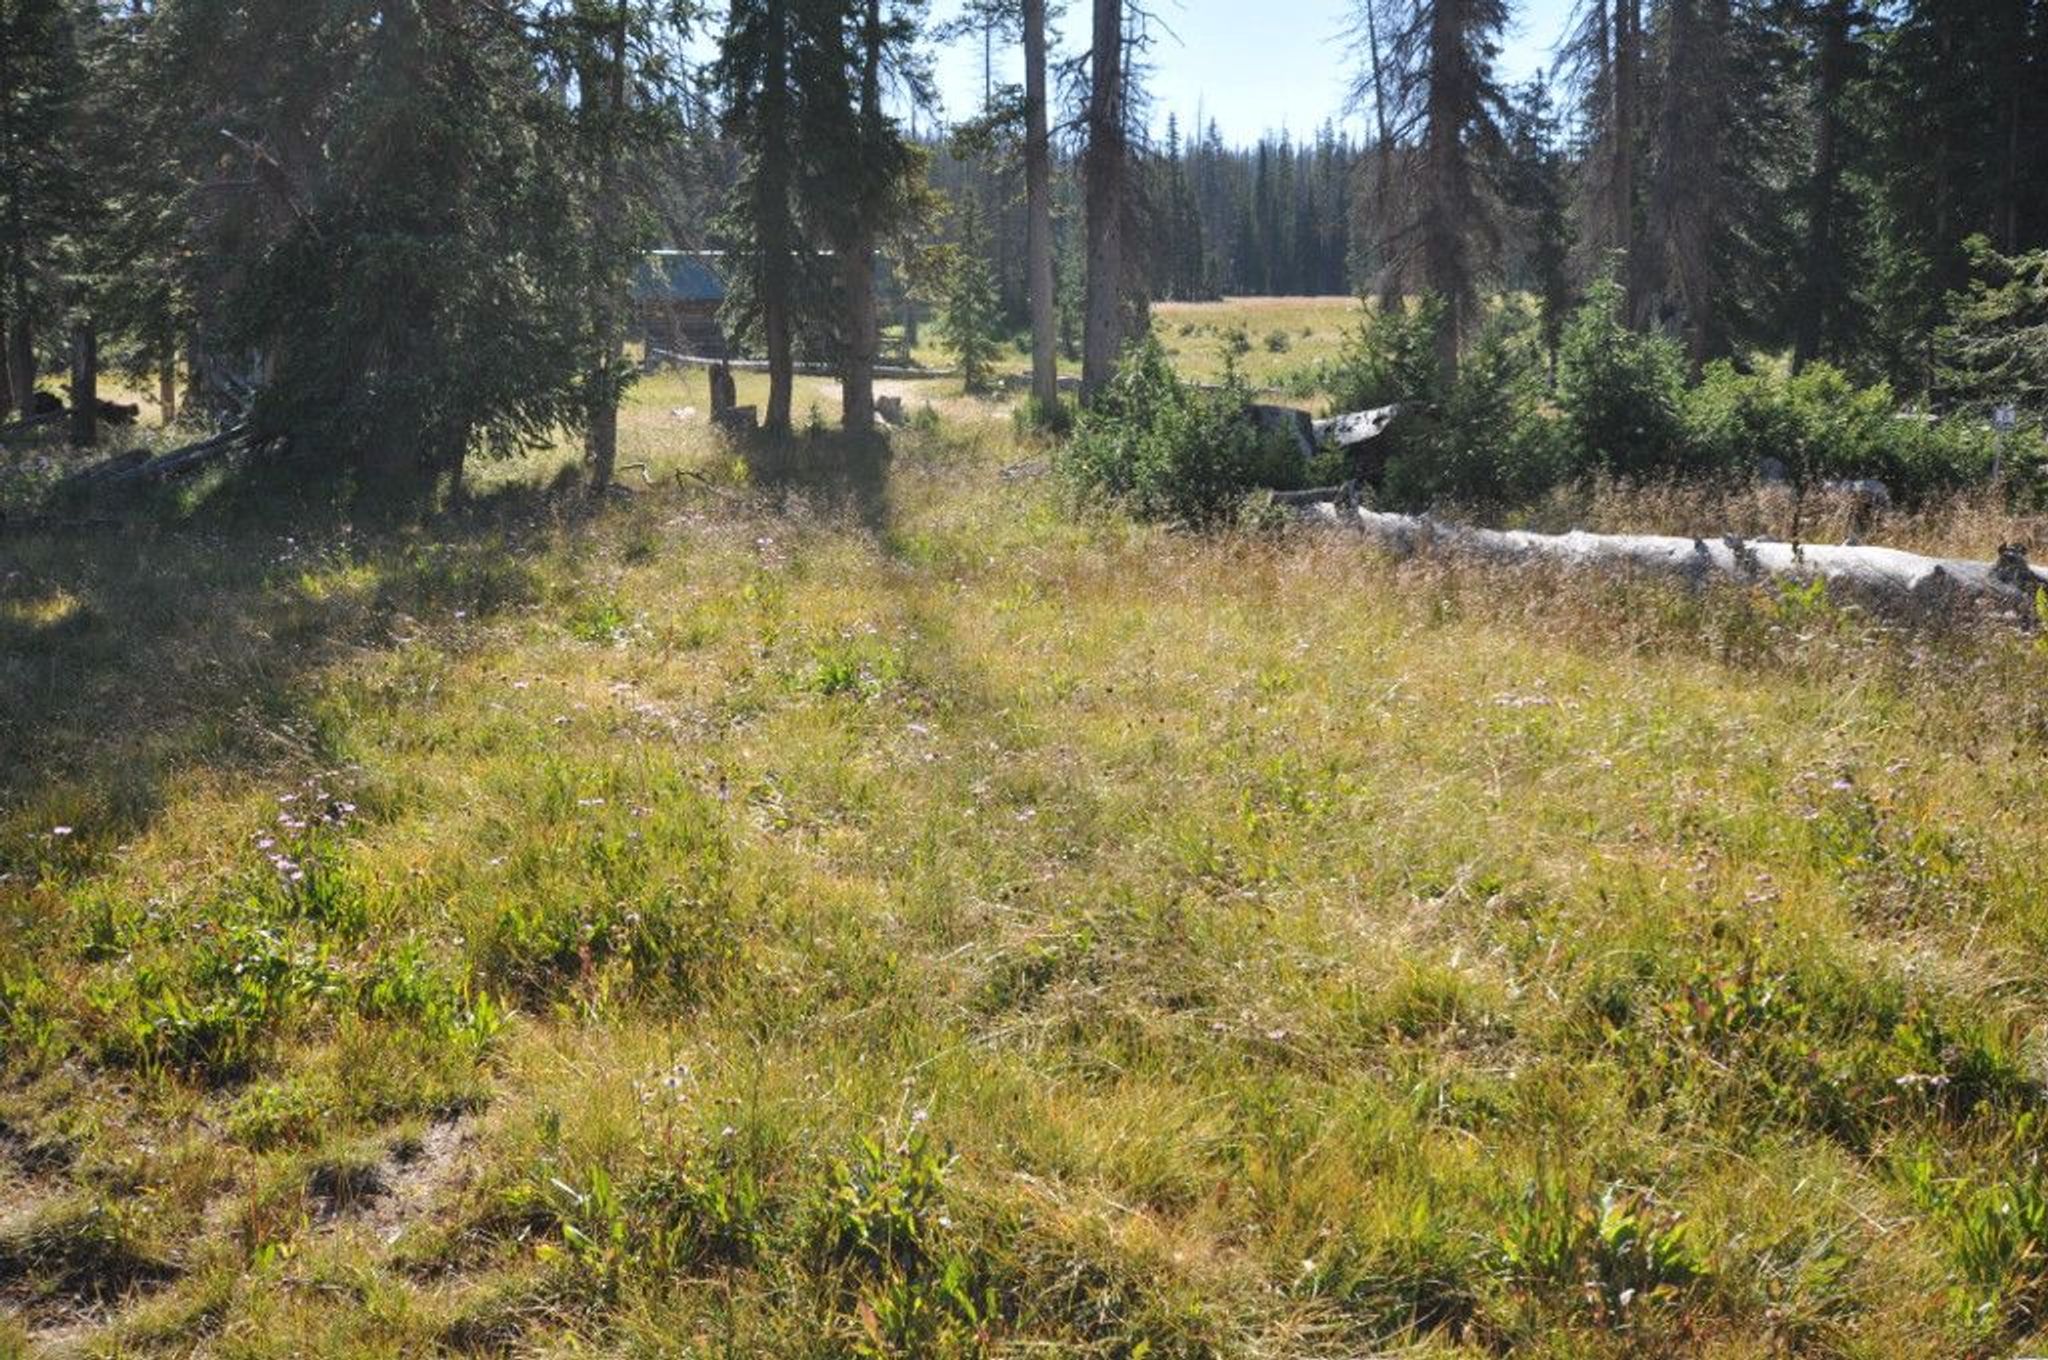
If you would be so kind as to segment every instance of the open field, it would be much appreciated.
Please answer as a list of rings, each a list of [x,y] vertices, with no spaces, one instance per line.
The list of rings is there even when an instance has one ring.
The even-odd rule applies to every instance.
[[[1357,326],[1361,308],[1357,298],[1341,297],[1241,297],[1208,302],[1161,302],[1152,304],[1153,327],[1180,372],[1199,381],[1214,381],[1222,376],[1232,334],[1240,332],[1247,349],[1239,358],[1239,368],[1256,387],[1278,384],[1340,354],[1346,335]],[[944,369],[953,362],[937,327],[923,330],[914,358],[928,367]],[[1028,337],[1015,338],[998,352],[996,367],[1002,374],[1029,374]],[[1079,373],[1078,361],[1063,362],[1062,372]]]
[[[2048,657],[2024,634],[1897,628],[1802,593],[1685,595],[1638,583],[1381,562],[1341,537],[1183,536],[1065,507],[1001,407],[931,384],[937,427],[858,449],[827,435],[752,457],[704,428],[702,378],[663,376],[636,389],[620,454],[631,496],[598,512],[545,489],[558,456],[485,470],[471,508],[415,533],[220,525],[0,543],[0,1355],[1216,1356],[2000,1356],[2048,1345],[2048,1136],[2039,1117],[2048,1064]],[[1331,304],[1277,304],[1271,314],[1160,307],[1161,327],[1243,320],[1262,361],[1302,362],[1339,322]],[[1894,524],[1898,536],[1982,556],[1985,533],[2032,531],[1987,512]],[[833,416],[831,385],[805,381],[796,406]]]
[[[1154,328],[1180,372],[1209,381],[1222,375],[1230,338],[1239,333],[1250,348],[1237,359],[1241,370],[1254,385],[1277,384],[1291,375],[1337,357],[1348,333],[1356,328],[1362,311],[1358,299],[1347,297],[1255,297],[1199,303],[1162,303],[1153,305]]]

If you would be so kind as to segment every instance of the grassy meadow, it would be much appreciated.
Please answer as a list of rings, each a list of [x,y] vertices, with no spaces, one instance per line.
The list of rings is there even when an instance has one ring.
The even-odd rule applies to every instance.
[[[711,433],[701,375],[659,375],[635,388],[620,453],[626,492],[599,508],[556,486],[560,453],[483,469],[468,506],[411,532],[194,514],[156,528],[0,538],[0,1356],[1272,1357],[1993,1357],[2048,1347],[2048,820],[2048,655],[2017,628],[1880,620],[1807,592],[1684,593],[1648,583],[1384,560],[1336,534],[1178,534],[1069,504],[1003,406],[935,383],[883,385],[933,412],[878,446],[820,434],[767,450]],[[1255,382],[1334,348],[1347,303],[1157,308],[1189,371],[1208,375],[1215,332],[1242,324]],[[1896,536],[1988,556],[1987,534],[2037,532],[1984,511],[1895,523]],[[834,416],[832,384],[805,379],[796,406]],[[1556,513],[1622,518],[1612,500]]]

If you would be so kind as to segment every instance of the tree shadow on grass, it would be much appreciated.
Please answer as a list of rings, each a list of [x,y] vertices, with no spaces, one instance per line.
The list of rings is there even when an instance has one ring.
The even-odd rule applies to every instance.
[[[752,435],[740,447],[751,483],[767,496],[777,513],[800,507],[849,520],[873,537],[880,538],[888,531],[891,513],[889,483],[893,449],[886,435],[862,435],[837,432],[814,432],[788,436]]]
[[[335,734],[324,728],[307,686],[312,675],[355,652],[386,647],[418,631],[418,620],[479,620],[540,598],[532,558],[568,520],[589,511],[580,485],[512,487],[419,526],[360,528],[337,516],[282,517],[261,528],[245,515],[200,512],[174,524],[142,507],[128,527],[104,531],[15,534],[0,538],[0,875],[30,881],[56,866],[83,872],[147,828],[164,808],[169,784],[183,777],[331,769],[341,761]]]
[[[418,635],[423,622],[477,621],[539,601],[542,584],[533,564],[544,550],[607,511],[587,495],[579,468],[550,481],[505,483],[421,524],[368,526],[351,520],[318,478],[270,486],[227,484],[178,513],[166,506],[134,505],[126,528],[0,535],[0,874],[30,881],[55,866],[84,872],[156,820],[172,782],[193,773],[209,778],[276,772],[281,781],[342,764],[342,735],[324,726],[309,681],[337,661]],[[751,481],[771,509],[842,517],[879,539],[888,528],[890,446],[885,438],[820,433],[782,439],[754,438],[741,446]]]

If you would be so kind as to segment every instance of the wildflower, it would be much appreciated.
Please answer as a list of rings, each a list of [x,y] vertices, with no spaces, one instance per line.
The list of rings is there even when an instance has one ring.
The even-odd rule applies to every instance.
[[[74,827],[63,825],[52,827],[51,836],[58,838],[66,838],[71,837],[74,833]]]

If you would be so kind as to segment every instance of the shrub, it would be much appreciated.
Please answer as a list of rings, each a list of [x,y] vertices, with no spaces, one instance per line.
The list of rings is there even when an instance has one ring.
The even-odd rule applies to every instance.
[[[1933,421],[1901,415],[1888,385],[1858,388],[1838,368],[1818,363],[1789,378],[1769,373],[1743,374],[1722,361],[1707,367],[1700,384],[1685,395],[1683,411],[1686,438],[1693,450],[1691,465],[1696,471],[1752,475],[1770,458],[1782,464],[1797,484],[1845,478],[1879,478],[1896,495],[1911,501],[1985,480],[1997,452],[1992,434],[1962,421]]]
[[[1381,439],[1393,438],[1382,496],[1389,504],[1419,508],[1446,501],[1475,506],[1508,504],[1535,497],[1557,482],[1567,461],[1559,444],[1557,422],[1545,414],[1542,403],[1542,367],[1525,312],[1513,308],[1492,318],[1450,382],[1440,385],[1437,401],[1404,414]],[[1412,349],[1413,338],[1403,338],[1403,349]]]
[[[1678,346],[1667,338],[1632,331],[1622,320],[1623,289],[1610,280],[1594,285],[1587,300],[1566,325],[1559,353],[1556,399],[1562,414],[1575,476],[1602,472],[1633,480],[1689,470],[1681,414],[1684,362]]]
[[[1127,351],[1115,377],[1079,419],[1075,435],[1058,457],[1061,472],[1083,491],[1113,499],[1143,518],[1191,524],[1213,524],[1231,515],[1244,495],[1255,488],[1297,486],[1304,471],[1297,453],[1283,440],[1260,430],[1246,414],[1250,391],[1234,372],[1217,391],[1190,388],[1175,375],[1158,340],[1148,335],[1135,341]]]
[[[1491,319],[1453,377],[1446,381],[1436,353],[1435,337],[1445,309],[1441,300],[1428,295],[1412,308],[1370,312],[1348,338],[1341,356],[1324,376],[1340,411],[1362,410],[1399,403],[1404,412],[1377,441],[1387,469],[1382,495],[1388,505],[1418,509],[1447,501],[1474,506],[1499,505],[1539,494],[1556,480],[1560,461],[1554,421],[1544,414],[1541,359],[1532,345],[1527,313],[1513,306]]]
[[[1368,311],[1361,323],[1348,334],[1335,367],[1326,376],[1337,409],[1347,411],[1370,409],[1398,402],[1418,406],[1434,405],[1441,396],[1442,374],[1435,350],[1435,335],[1445,309],[1442,299],[1426,294],[1411,308]]]

